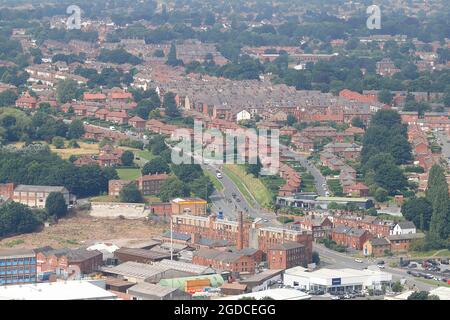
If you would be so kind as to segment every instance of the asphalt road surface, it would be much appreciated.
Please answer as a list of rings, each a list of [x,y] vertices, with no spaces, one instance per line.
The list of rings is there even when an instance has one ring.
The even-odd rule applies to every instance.
[[[316,190],[318,195],[322,196],[326,196],[327,189],[326,184],[326,179],[316,167],[312,163],[308,162],[307,158],[289,149],[285,146],[280,146],[280,149],[283,155],[290,157],[297,161],[314,177]]]
[[[376,261],[382,259],[372,259],[364,258],[362,263],[356,262],[354,257],[328,249],[322,245],[314,243],[313,246],[313,250],[318,252],[321,260],[321,267],[333,269],[349,268],[362,270],[370,266],[376,265]],[[406,285],[411,286],[415,285],[420,290],[424,290],[429,291],[437,287],[420,281],[408,274],[406,270],[398,268],[390,268],[387,263],[382,271],[393,274],[393,280],[406,279]]]
[[[205,164],[201,166],[215,176],[218,169],[222,174],[222,178],[218,179],[224,187],[222,191],[216,190],[210,198],[212,202],[213,211],[217,212],[222,211],[225,217],[233,219],[237,219],[238,213],[240,211],[244,212],[244,216],[249,216],[253,218],[259,218],[266,219],[270,221],[276,217],[274,213],[269,212],[259,206],[256,202],[252,207],[241,193],[238,188],[230,178],[220,170],[220,166]],[[237,197],[232,197],[234,193]]]

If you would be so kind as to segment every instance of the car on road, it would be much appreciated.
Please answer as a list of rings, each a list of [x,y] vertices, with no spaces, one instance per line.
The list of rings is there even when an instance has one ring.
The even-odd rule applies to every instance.
[[[108,128],[112,131],[115,131],[117,129],[113,126],[111,126]]]
[[[216,175],[217,178],[220,179],[223,177],[221,173],[219,171]]]
[[[240,198],[236,198],[237,203],[238,202],[241,202],[241,199]]]
[[[269,222],[269,220],[267,219],[263,219],[263,222]]]
[[[385,267],[385,265],[383,264],[378,264],[377,267],[381,269],[384,269]]]
[[[233,198],[236,198],[237,194],[236,196],[236,193],[233,192],[232,195]]]
[[[363,263],[363,260],[359,258],[356,258],[354,261],[358,263]]]
[[[331,300],[340,300],[340,297],[336,295],[335,295],[331,297]]]

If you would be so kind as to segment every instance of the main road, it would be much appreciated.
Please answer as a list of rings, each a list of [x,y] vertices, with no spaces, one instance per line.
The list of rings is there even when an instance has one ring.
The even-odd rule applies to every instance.
[[[319,253],[321,261],[321,266],[333,269],[349,268],[361,270],[375,265],[377,260],[369,258],[360,259],[363,261],[361,262],[356,262],[354,257],[352,257],[347,254],[337,252],[327,248],[320,244],[314,243],[313,246],[313,250]],[[388,272],[393,275],[393,279],[396,280],[405,279],[408,286],[415,286],[420,290],[429,291],[438,287],[436,286],[419,281],[415,278],[409,275],[405,270],[397,268],[392,268],[385,264],[385,268],[380,271]]]

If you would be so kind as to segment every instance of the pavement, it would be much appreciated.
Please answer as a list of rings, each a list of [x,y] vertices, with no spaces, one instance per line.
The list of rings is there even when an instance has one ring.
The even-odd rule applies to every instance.
[[[448,134],[447,135],[445,131],[439,131],[435,132],[435,135],[438,140],[442,145],[441,144],[442,151],[442,155],[449,164],[450,164],[450,138]]]

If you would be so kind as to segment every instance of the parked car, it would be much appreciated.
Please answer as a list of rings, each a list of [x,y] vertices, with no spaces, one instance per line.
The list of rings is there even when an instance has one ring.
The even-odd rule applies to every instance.
[[[359,258],[356,258],[354,261],[358,263],[363,263],[363,260]]]
[[[377,267],[381,269],[384,269],[385,267],[385,265],[383,264],[378,264]]]
[[[334,295],[330,298],[333,300],[340,300],[340,297],[336,295]]]
[[[408,268],[417,268],[417,264],[416,263],[413,263],[409,264]]]

